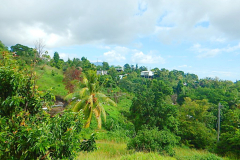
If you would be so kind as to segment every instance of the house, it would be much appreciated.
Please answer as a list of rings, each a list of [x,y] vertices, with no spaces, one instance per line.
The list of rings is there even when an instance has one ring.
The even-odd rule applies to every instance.
[[[124,69],[122,66],[117,66],[115,67],[116,71],[120,72],[125,70]]]
[[[97,71],[97,75],[107,75],[107,71],[101,70],[99,71]]]
[[[141,77],[148,78],[153,78],[154,74],[154,72],[152,71],[142,71],[141,73]]]

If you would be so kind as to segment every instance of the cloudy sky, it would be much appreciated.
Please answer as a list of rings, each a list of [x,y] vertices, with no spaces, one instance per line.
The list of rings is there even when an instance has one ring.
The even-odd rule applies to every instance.
[[[171,70],[175,69],[190,73],[198,74],[199,78],[212,77],[217,77],[224,80],[240,81],[240,1],[234,0],[204,0],[198,1],[186,0],[88,0],[27,0],[1,0],[0,11],[0,40],[9,47],[18,43],[32,47],[34,46],[34,41],[41,39],[45,41],[46,47],[51,57],[56,50],[62,59],[87,57],[91,62],[102,61],[106,61],[111,65],[123,65],[127,63],[140,66],[147,66],[149,70],[158,67],[159,69],[164,68]]]

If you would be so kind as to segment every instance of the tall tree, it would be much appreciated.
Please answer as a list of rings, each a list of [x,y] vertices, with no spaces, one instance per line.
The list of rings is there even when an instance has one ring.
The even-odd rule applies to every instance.
[[[54,55],[53,58],[56,65],[59,61],[60,57],[58,53],[59,52],[54,52]]]
[[[80,81],[80,76],[82,72],[82,70],[79,66],[79,68],[75,68],[73,65],[72,67],[68,67],[66,71],[64,73],[63,83],[65,84],[65,88],[70,91],[69,92],[69,93],[73,93],[74,89],[76,88],[75,85],[76,87],[76,82],[79,81]]]
[[[86,71],[94,69],[93,67],[94,65],[90,63],[90,62],[87,58],[83,57],[81,58],[82,62],[81,67],[83,70],[83,72],[87,72]]]
[[[36,54],[36,50],[35,50],[32,48],[30,48],[26,46],[19,44],[14,45],[16,46],[11,46],[11,52],[15,52],[18,57],[19,61],[20,63],[21,61],[21,65],[25,65],[25,63],[27,64],[31,64],[33,60],[36,60],[37,58]]]
[[[130,73],[131,72],[131,68],[129,64],[128,63],[124,65],[124,69],[125,73]]]
[[[162,129],[168,129],[171,131],[176,133],[178,129],[178,122],[177,118],[178,110],[176,106],[169,104],[168,105],[165,101],[166,97],[172,94],[172,89],[169,87],[162,81],[152,80],[154,81],[147,81],[153,83],[151,84],[146,84],[148,85],[140,84],[136,84],[135,87],[134,92],[136,97],[133,100],[133,102],[130,109],[131,117],[135,126],[136,130],[137,130],[141,129],[142,125],[147,125],[151,127],[157,127],[161,130]]]
[[[41,39],[39,39],[36,41],[35,41],[34,45],[35,43],[35,48],[38,54],[38,57],[41,58],[45,51],[44,49],[45,45],[44,41]]]
[[[109,66],[108,62],[103,62],[102,65],[103,63],[102,69],[105,70],[109,70]]]
[[[179,120],[180,118],[179,135],[181,136],[182,142],[186,144],[186,145],[193,146],[197,148],[205,148],[213,144],[213,143],[216,139],[216,131],[212,128],[215,124],[216,117],[214,116],[212,112],[210,112],[213,107],[211,105],[206,99],[193,101],[190,98],[186,97],[185,100],[184,104],[180,107],[180,114]]]
[[[83,72],[82,80],[80,83],[80,90],[70,94],[65,97],[66,100],[72,100],[71,103],[73,111],[77,112],[81,110],[82,109],[86,119],[85,127],[88,128],[90,125],[92,118],[92,114],[94,113],[98,123],[98,128],[101,128],[102,121],[101,118],[101,114],[102,112],[105,122],[106,120],[106,114],[103,105],[103,103],[107,103],[116,106],[116,103],[109,98],[107,96],[100,92],[100,89],[98,80],[98,76],[97,76],[95,71],[89,70],[85,75]]]
[[[30,48],[26,46],[19,44],[14,45],[16,46],[11,46],[11,52],[17,52],[15,53],[19,56],[31,57],[34,57],[36,52],[35,52],[33,48]]]
[[[139,71],[147,71],[148,70],[147,67],[143,66],[142,65],[139,69],[141,70]]]

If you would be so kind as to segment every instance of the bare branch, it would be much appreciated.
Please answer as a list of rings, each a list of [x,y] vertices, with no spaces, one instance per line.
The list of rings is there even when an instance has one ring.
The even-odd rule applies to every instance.
[[[45,51],[44,49],[45,47],[45,41],[44,43],[43,39],[40,39],[36,40],[34,44],[35,44],[35,48],[38,54],[38,57],[41,58]]]

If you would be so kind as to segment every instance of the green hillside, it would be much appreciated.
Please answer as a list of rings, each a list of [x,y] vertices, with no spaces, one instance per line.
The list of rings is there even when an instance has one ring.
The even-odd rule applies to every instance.
[[[42,65],[44,66],[39,66],[35,68],[35,70],[37,74],[37,78],[36,83],[37,81],[37,85],[39,88],[39,90],[44,91],[51,89],[53,94],[56,96],[66,97],[64,96],[66,96],[68,92],[65,88],[65,86],[62,81],[63,79],[63,71],[60,70],[54,67],[53,67],[46,65]]]
[[[197,75],[186,73],[177,70],[169,71],[165,69],[153,69],[155,77],[141,77],[140,73],[147,68],[143,67],[135,68],[118,71],[105,62],[108,75],[97,75],[96,71],[100,68],[92,64],[84,57],[80,59],[75,58],[66,62],[59,58],[56,51],[53,58],[46,59],[36,56],[37,52],[27,46],[17,45],[21,47],[21,54],[9,52],[5,46],[0,50],[0,155],[0,159],[120,159],[201,159],[205,160],[236,159],[240,159],[240,129],[239,125],[240,119],[240,81],[234,82],[210,78],[198,79]],[[50,109],[55,101],[53,96],[57,96],[68,101],[68,106],[62,108],[60,113],[49,115],[49,111],[43,111],[43,106]],[[221,129],[218,140],[218,129],[219,120]],[[27,51],[22,51],[23,47]]]

